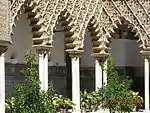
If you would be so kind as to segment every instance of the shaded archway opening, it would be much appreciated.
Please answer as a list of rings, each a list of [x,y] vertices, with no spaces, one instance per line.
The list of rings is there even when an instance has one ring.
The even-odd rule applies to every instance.
[[[120,79],[124,78],[124,76],[129,76],[133,81],[133,83],[131,89],[135,91],[140,92],[140,95],[143,96],[144,96],[144,72],[143,67],[144,65],[142,56],[140,53],[140,43],[137,42],[137,40],[139,40],[141,38],[138,31],[133,25],[123,18],[123,20],[121,17],[120,22],[122,23],[117,22],[117,27],[114,27],[113,30],[115,32],[110,32],[111,40],[112,38],[110,46],[111,50],[109,51],[113,58],[115,62],[116,67],[119,75]]]
[[[66,51],[67,50],[72,50],[75,48],[75,44],[73,42],[75,41],[74,34],[75,30],[74,27],[75,27],[72,19],[70,14],[69,13],[65,8],[63,11],[61,11],[57,18],[55,23],[55,27],[53,29],[54,36],[52,45],[53,45],[52,51],[50,54],[51,57],[50,60],[55,62],[52,63],[50,68],[53,69],[53,68],[57,69],[53,71],[51,70],[51,72],[56,72],[54,77],[56,81],[52,81],[55,86],[54,85],[55,89],[60,89],[58,90],[57,91],[59,94],[68,96],[70,99],[72,96],[72,84],[71,63],[71,59],[69,55]],[[49,73],[50,77],[52,74]],[[50,79],[49,81],[51,81]],[[57,76],[59,77],[56,77]]]
[[[9,46],[7,53],[6,51],[6,60],[5,58],[6,64],[5,70],[6,74],[6,98],[14,95],[16,84],[20,83],[24,83],[25,77],[23,73],[21,73],[21,70],[26,67],[25,53],[32,49],[32,52],[36,54],[35,50],[32,47],[32,36],[33,38],[32,29],[32,21],[29,19],[36,17],[34,16],[38,13],[34,12],[34,13],[32,12],[35,6],[35,4],[33,4],[29,6],[29,4],[25,2],[25,4],[22,4],[20,8],[18,7],[16,12],[13,10],[15,3],[14,1],[12,6],[12,3],[11,6],[11,10],[12,10],[15,12],[11,13],[14,14],[11,18],[11,26],[10,33],[13,44]],[[15,9],[17,6],[16,4]],[[37,64],[38,60],[36,63]],[[37,65],[36,66],[37,68]]]
[[[42,36],[43,32],[43,30],[41,33],[40,29],[42,28],[41,23],[39,24],[40,19],[40,15],[38,14],[38,10],[39,10],[37,6],[38,2],[25,0],[26,1],[21,1],[23,2],[19,3],[15,1],[12,2],[12,0],[10,5],[11,9],[11,24],[10,33],[11,35],[15,34],[13,32],[13,30],[16,26],[15,20],[17,20],[19,15],[25,14],[27,15],[26,17],[28,21],[29,19],[29,27],[31,27],[31,31],[32,35],[31,37],[33,42],[32,43],[33,45],[37,45],[42,43],[44,41],[40,39],[38,39]]]
[[[84,36],[84,48],[83,46],[84,53],[82,53],[80,65],[80,85],[81,91],[85,91],[83,90],[90,91],[94,91],[95,89],[95,85],[94,80],[95,82],[95,61],[93,57],[91,56],[93,52],[92,47],[93,47],[91,35],[89,31],[87,30],[89,29],[87,29]]]
[[[49,61],[48,59],[49,68],[48,75],[49,80],[49,84],[52,83],[55,91],[58,94],[65,95],[66,97],[67,93],[67,82],[66,69],[65,52],[65,48],[64,31],[64,27],[62,27],[60,23],[59,23],[55,25],[53,43],[53,49],[52,47],[51,51],[49,55]]]
[[[8,51],[7,50],[5,57],[6,55],[6,66],[5,70],[6,74],[6,97],[12,96],[14,95],[15,87],[17,83],[24,83],[25,77],[23,73],[21,73],[21,70],[26,67],[26,62],[25,57],[26,51],[27,53],[30,49],[31,50],[35,53],[36,53],[34,49],[32,47],[32,38],[31,28],[29,26],[30,23],[29,22],[27,19],[27,15],[26,14],[22,14],[18,16],[18,20],[15,21],[16,25],[16,27],[14,27],[14,34],[12,35],[11,36],[13,42],[12,45],[9,46]]]
[[[81,65],[82,63],[81,72],[81,90],[84,90],[91,91],[95,90],[96,85],[95,82],[96,82],[95,79],[96,72],[95,67],[95,63],[96,59],[100,59],[104,56],[105,52],[104,50],[103,52],[102,42],[103,38],[102,40],[102,35],[101,28],[98,22],[97,23],[97,19],[93,16],[92,15],[89,19],[85,33],[84,39],[83,42],[84,47],[82,48],[84,51],[84,52],[81,58],[82,58]]]

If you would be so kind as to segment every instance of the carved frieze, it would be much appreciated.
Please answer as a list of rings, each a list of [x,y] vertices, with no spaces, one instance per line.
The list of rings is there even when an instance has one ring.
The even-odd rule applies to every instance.
[[[85,37],[84,35],[88,27],[89,27],[91,34],[92,40],[97,39],[96,41],[93,41],[93,45],[96,45],[94,50],[101,52],[107,52],[107,46],[109,42],[109,38],[111,37],[111,33],[116,31],[113,29],[118,27],[118,25],[122,24],[122,18],[124,18],[128,27],[138,34],[143,49],[150,47],[149,38],[150,40],[150,6],[149,8],[150,0],[35,0],[34,2],[29,0],[12,0],[11,7],[11,25],[14,25],[14,21],[19,12],[25,5],[29,7],[33,8],[30,14],[31,17],[35,14],[33,18],[30,18],[33,24],[34,24],[32,28],[37,25],[40,26],[38,30],[33,32],[34,37],[39,38],[49,38],[50,42],[49,42],[52,46],[53,37],[54,33],[53,32],[56,22],[59,21],[65,29],[65,38],[73,38],[72,41],[65,44],[72,49],[76,50],[83,49]],[[5,21],[6,17],[1,14],[0,16],[2,20],[1,22]],[[5,12],[3,8],[4,4],[0,8],[1,12]],[[41,45],[46,45],[49,43],[41,42]],[[3,23],[0,23],[0,27],[4,27]],[[5,0],[1,0],[3,4]],[[37,20],[38,17],[38,22]],[[36,19],[36,24],[35,22]],[[69,40],[71,39],[66,39]]]

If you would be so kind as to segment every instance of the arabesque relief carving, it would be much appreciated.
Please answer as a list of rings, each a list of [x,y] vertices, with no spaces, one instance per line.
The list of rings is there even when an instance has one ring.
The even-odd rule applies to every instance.
[[[33,39],[33,46],[37,47],[41,46],[52,47],[53,37],[54,33],[53,33],[56,23],[59,22],[64,28],[65,38],[66,42],[66,46],[68,50],[83,50],[85,35],[84,35],[87,30],[91,33],[91,36],[93,44],[93,53],[102,54],[108,54],[109,44],[111,39],[118,35],[115,30],[120,26],[124,25],[134,33],[135,33],[135,39],[139,38],[140,45],[141,50],[145,50],[146,48],[150,48],[150,9],[149,4],[150,6],[150,0],[31,0],[11,0],[11,26],[15,26],[15,20],[19,12],[23,11],[28,14],[28,18],[32,27]],[[116,35],[111,35],[115,33]]]

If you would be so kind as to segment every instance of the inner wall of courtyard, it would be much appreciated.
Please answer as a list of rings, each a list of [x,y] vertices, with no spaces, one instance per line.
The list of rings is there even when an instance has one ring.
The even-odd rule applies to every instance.
[[[6,97],[11,96],[16,84],[24,82],[24,77],[20,70],[25,67],[25,60],[24,56],[26,52],[32,49],[33,52],[35,52],[37,61],[36,63],[38,64],[38,56],[35,51],[32,47],[32,38],[31,29],[29,26],[29,22],[25,14],[23,14],[19,16],[18,20],[16,20],[16,27],[12,29],[14,29],[14,36],[13,34],[11,38],[12,38],[13,44],[9,46],[9,48],[7,52],[6,53],[6,66],[5,70],[6,74]],[[144,79],[143,65],[144,67],[143,61],[144,61],[141,54],[139,52],[139,44],[135,41],[137,40],[121,39],[114,39],[116,40],[112,40],[112,42],[110,45],[111,50],[110,51],[111,54],[114,59],[116,67],[117,67],[119,74],[120,75],[124,75],[122,74],[126,73],[126,75],[131,77],[134,81],[132,88],[136,91],[139,91],[142,96],[143,96],[144,90],[144,83],[143,77]],[[68,69],[69,64],[66,63],[66,57],[64,43],[64,38],[63,27],[62,27],[58,24],[56,26],[54,40],[52,51],[49,56],[49,63],[48,61],[49,67],[48,73],[49,77],[49,83],[52,82],[54,86],[55,91],[60,94],[71,96],[71,71],[70,74]],[[87,30],[85,34],[84,48],[84,52],[81,57],[80,64],[81,91],[85,89],[90,90],[94,90],[95,88],[95,82],[94,84],[95,76],[95,65],[94,60],[91,55],[92,53],[92,43],[90,35]],[[38,65],[37,68],[38,70]]]

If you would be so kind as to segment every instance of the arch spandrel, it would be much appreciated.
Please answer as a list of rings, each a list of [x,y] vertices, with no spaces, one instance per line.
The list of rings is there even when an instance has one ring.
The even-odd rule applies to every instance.
[[[86,3],[87,5],[86,4],[87,7],[85,12],[81,12],[85,15],[81,16],[80,14],[81,19],[80,19],[82,23],[81,24],[80,26],[79,37],[81,37],[82,44],[80,48],[83,48],[84,44],[85,33],[87,29],[87,27],[89,23],[92,19],[93,17],[95,20],[95,15],[94,15],[97,10],[101,9],[100,5],[99,0],[89,0],[91,1]],[[100,12],[96,12],[99,13],[100,15]],[[80,25],[80,20],[79,23]]]
[[[79,49],[83,49],[84,43],[84,38],[85,38],[84,36],[88,25],[91,20],[95,15],[97,19],[98,16],[96,16],[100,14],[100,10],[102,6],[101,2],[102,4],[101,0],[84,0],[86,1],[82,1],[81,11],[78,13],[78,18],[76,20],[76,26],[79,30],[78,35],[80,41],[79,48]]]
[[[63,12],[65,8],[66,10],[66,2],[65,1],[57,0],[58,1],[51,0],[51,3],[48,3],[45,13],[43,18],[44,20],[42,24],[45,26],[45,30],[48,34],[49,35],[53,35],[53,30],[55,26],[57,19],[58,21],[58,17],[62,12],[62,10]]]

